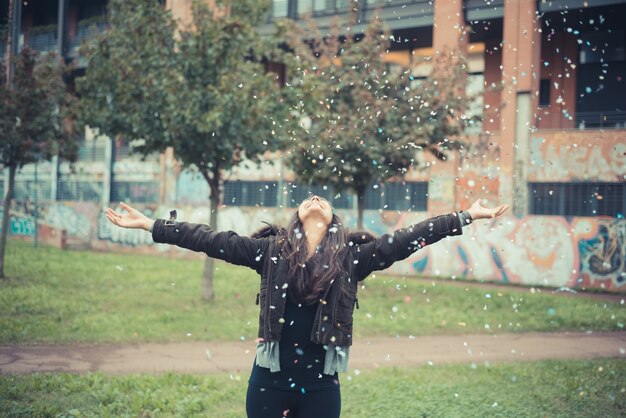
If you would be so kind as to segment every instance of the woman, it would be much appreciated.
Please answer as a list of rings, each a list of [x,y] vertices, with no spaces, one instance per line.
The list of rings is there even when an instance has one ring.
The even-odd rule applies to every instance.
[[[437,216],[377,238],[365,233],[348,233],[327,200],[314,195],[302,202],[286,228],[269,227],[250,237],[241,236],[232,231],[216,232],[206,225],[176,221],[176,212],[172,210],[170,220],[150,219],[128,205],[121,204],[128,214],[119,214],[107,207],[106,216],[111,222],[121,227],[151,230],[154,242],[173,244],[239,265],[250,267],[260,274],[261,282],[257,300],[260,307],[257,353],[249,381],[246,402],[247,417],[339,417],[341,406],[338,372],[346,372],[351,344],[353,311],[358,305],[357,293],[358,283],[374,271],[386,269],[395,262],[406,258],[421,247],[434,243],[447,236],[462,234],[462,227],[478,219],[492,218],[501,215],[509,207],[505,204],[492,209],[484,208],[477,200],[468,210]]]

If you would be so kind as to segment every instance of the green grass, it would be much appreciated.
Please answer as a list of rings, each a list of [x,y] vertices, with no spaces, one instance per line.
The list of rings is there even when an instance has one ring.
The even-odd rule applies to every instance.
[[[202,303],[200,293],[203,261],[182,259],[174,256],[154,256],[60,250],[48,247],[33,248],[32,244],[9,240],[6,256],[5,272],[10,279],[0,282],[0,343],[142,342],[153,341],[217,340],[255,339],[257,330],[258,307],[254,304],[260,278],[251,270],[219,262],[215,282],[217,300],[212,304]],[[526,288],[501,289],[378,275],[367,279],[359,293],[360,310],[355,311],[355,337],[379,335],[413,335],[545,331],[622,330],[626,319],[626,309],[623,303],[550,294],[546,290],[533,292]]]
[[[406,369],[355,370],[341,376],[342,417],[565,417],[617,417],[626,415],[626,362],[619,359],[599,359],[590,361],[550,361],[468,365],[440,365]],[[85,375],[55,374],[38,374],[23,376],[0,376],[0,417],[173,417],[243,417],[248,374],[240,376],[216,375],[205,376],[168,374],[148,375],[107,376],[98,373]]]

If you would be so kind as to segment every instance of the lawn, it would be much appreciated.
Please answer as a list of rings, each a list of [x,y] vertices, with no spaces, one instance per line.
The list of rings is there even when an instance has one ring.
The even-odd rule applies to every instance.
[[[342,417],[395,417],[617,417],[626,415],[626,362],[619,359],[599,359],[590,361],[549,361],[488,364],[439,365],[405,369],[354,370],[341,376]],[[177,374],[110,376],[97,373],[84,375],[58,374],[37,374],[25,376],[0,376],[0,416],[7,417],[195,417],[245,417],[244,402],[248,375],[181,375]]]
[[[200,300],[202,261],[169,257],[76,251],[64,251],[49,247],[34,248],[31,244],[9,240],[7,249],[5,271],[10,280],[0,282],[0,344],[95,342],[157,342],[195,340],[222,340],[255,339],[257,330],[258,310],[255,301],[259,280],[252,270],[219,262],[215,280],[216,301],[210,305]],[[585,298],[574,298],[530,288],[492,288],[376,274],[364,281],[359,293],[360,309],[355,311],[355,337],[380,335],[395,336],[543,331],[581,331],[622,330],[626,321],[626,311],[624,303]]]

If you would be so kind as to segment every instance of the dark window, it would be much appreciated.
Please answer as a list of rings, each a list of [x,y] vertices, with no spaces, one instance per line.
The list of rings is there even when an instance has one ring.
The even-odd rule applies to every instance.
[[[58,200],[63,201],[93,201],[97,202],[101,201],[103,190],[103,183],[98,181],[81,181],[69,179],[59,178],[57,185]]]
[[[111,201],[114,202],[122,201],[132,203],[158,203],[160,191],[158,182],[150,181],[146,181],[142,182],[138,181],[114,181],[111,188]]]
[[[541,81],[540,79],[539,98],[539,105],[542,106],[549,106],[550,104],[550,79],[542,79]]]
[[[428,182],[390,182],[385,184],[375,184],[369,187],[365,194],[365,209],[376,210],[381,209],[386,210],[417,211],[427,211],[428,187]]]
[[[616,217],[623,216],[626,197],[624,193],[624,184],[618,183],[529,183],[529,213],[537,215],[584,216],[607,216]]]
[[[228,181],[224,183],[224,204],[231,206],[248,206],[275,207],[277,204],[277,186],[276,182],[266,181]]]
[[[349,191],[339,192],[335,192],[330,186],[310,185],[305,185],[294,183],[289,183],[285,188],[287,199],[287,207],[297,207],[305,199],[314,194],[328,200],[335,209],[347,209],[352,208],[352,197]]]
[[[582,41],[580,45],[580,53],[579,60],[580,64],[584,64],[610,62],[619,62],[625,60],[625,31],[615,30],[610,31],[602,32],[595,31],[585,33],[581,35]]]

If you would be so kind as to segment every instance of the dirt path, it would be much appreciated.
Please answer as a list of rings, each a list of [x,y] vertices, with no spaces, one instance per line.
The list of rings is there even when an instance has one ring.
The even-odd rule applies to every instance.
[[[395,366],[413,366],[448,363],[477,363],[519,360],[560,359],[576,359],[606,357],[618,357],[626,359],[626,332],[592,333],[540,333],[481,335],[435,336],[408,338],[363,338],[351,348],[351,370]],[[62,372],[79,373],[100,371],[111,374],[167,372],[192,373],[248,373],[254,358],[255,346],[254,342],[192,342],[183,343],[123,345],[78,345],[0,346],[0,374],[19,374],[37,372]]]

